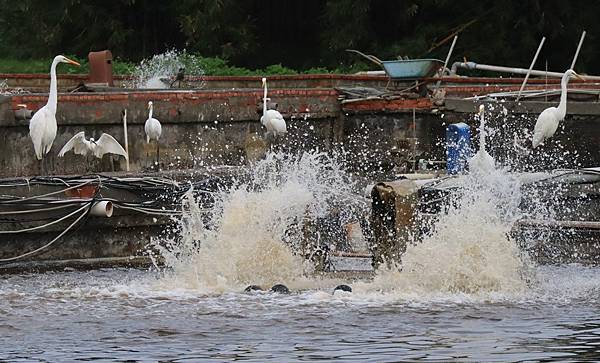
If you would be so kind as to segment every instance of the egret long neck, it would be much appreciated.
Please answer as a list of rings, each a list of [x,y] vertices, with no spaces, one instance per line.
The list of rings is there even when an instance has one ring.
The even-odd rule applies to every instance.
[[[265,116],[266,118],[267,106],[267,85],[265,81],[264,86],[263,104],[263,116]]]
[[[57,59],[54,59],[51,66],[50,73],[50,87],[49,96],[48,100],[47,105],[54,113],[56,113],[57,105],[57,84],[56,67],[59,62]]]
[[[566,72],[562,77],[561,84],[561,94],[560,101],[558,107],[558,111],[560,118],[561,119],[562,119],[566,116],[567,96],[567,87],[569,80],[569,76]]]
[[[480,114],[480,149],[481,151],[485,151],[485,142],[486,138],[485,123],[484,114],[482,111]]]
[[[149,110],[149,114],[148,118],[151,119],[153,115],[153,105],[150,105]]]

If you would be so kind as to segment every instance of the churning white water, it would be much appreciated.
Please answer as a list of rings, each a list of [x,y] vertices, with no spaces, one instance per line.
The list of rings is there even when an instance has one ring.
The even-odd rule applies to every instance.
[[[500,293],[510,295],[524,293],[528,287],[527,283],[532,279],[531,273],[532,263],[526,255],[522,253],[514,239],[510,237],[512,226],[521,216],[519,205],[521,197],[519,180],[499,169],[488,172],[478,171],[465,176],[456,184],[459,188],[452,197],[452,202],[446,213],[440,214],[431,231],[420,240],[415,240],[409,245],[400,265],[396,268],[385,270],[378,274],[373,283],[373,287],[415,296],[423,296],[442,293],[460,293],[486,296],[490,293]]]
[[[188,213],[181,222],[183,239],[169,248],[160,248],[171,271],[166,275],[166,285],[171,286],[179,284],[208,293],[221,293],[227,291],[239,291],[249,284],[259,285],[267,288],[277,283],[284,283],[294,288],[309,287],[306,276],[312,272],[312,265],[306,262],[300,254],[304,237],[303,226],[306,221],[327,217],[333,209],[339,210],[341,205],[345,209],[339,214],[343,222],[350,222],[360,208],[355,186],[332,158],[325,153],[313,152],[295,156],[282,153],[268,153],[266,158],[253,165],[248,180],[215,196],[217,202],[211,213],[212,218],[206,222],[202,211],[188,195]],[[319,244],[318,239],[311,243]]]
[[[342,206],[347,213],[344,217],[347,222],[354,218],[363,218],[351,204],[361,198],[357,187],[334,159],[322,153],[305,153],[299,157],[271,152],[265,159],[255,164],[248,181],[230,190],[221,192],[208,225],[203,213],[193,201],[188,199],[189,213],[182,222],[182,241],[162,251],[170,268],[165,278],[165,286],[183,286],[207,293],[221,293],[225,291],[240,291],[246,286],[252,284],[268,287],[277,283],[284,283],[294,288],[317,288],[323,284],[322,279],[311,278],[311,264],[297,253],[303,237],[302,230],[297,228],[304,220],[326,217],[331,210]],[[423,237],[416,236],[409,246],[399,266],[380,270],[373,281],[357,284],[358,292],[384,291],[404,295],[449,293],[486,294],[494,292],[516,294],[523,292],[532,279],[531,272],[532,264],[509,235],[514,223],[522,216],[518,206],[521,200],[520,183],[515,176],[501,169],[480,170],[458,178],[454,184],[456,188],[446,213],[440,214],[431,231]]]
[[[150,58],[142,60],[138,66],[132,72],[133,81],[128,86],[132,88],[149,89],[159,89],[170,88],[179,70],[183,68],[186,76],[199,77],[204,76],[204,70],[198,57],[185,51],[169,50],[167,52],[155,55]],[[204,84],[199,83],[198,89]]]

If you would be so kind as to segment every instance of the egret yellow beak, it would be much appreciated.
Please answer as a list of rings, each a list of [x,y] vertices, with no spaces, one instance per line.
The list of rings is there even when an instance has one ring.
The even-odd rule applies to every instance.
[[[574,76],[579,79],[583,81],[585,81],[585,79],[576,73],[574,73]]]
[[[72,60],[65,57],[65,59],[67,62],[68,63],[78,66],[80,66],[80,63],[77,62]]]

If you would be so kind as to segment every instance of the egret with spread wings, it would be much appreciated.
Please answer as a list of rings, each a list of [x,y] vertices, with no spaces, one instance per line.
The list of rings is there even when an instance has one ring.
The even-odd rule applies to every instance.
[[[63,157],[65,153],[73,149],[75,154],[86,155],[88,152],[101,159],[103,155],[108,153],[113,154],[121,155],[128,159],[128,156],[126,152],[116,139],[109,134],[103,133],[97,141],[93,137],[88,140],[85,137],[85,133],[82,131],[74,136],[63,146],[58,155],[59,157]]]

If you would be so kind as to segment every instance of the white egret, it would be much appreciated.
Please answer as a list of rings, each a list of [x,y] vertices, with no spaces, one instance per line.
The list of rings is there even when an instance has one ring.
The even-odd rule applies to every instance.
[[[65,153],[73,149],[75,154],[85,155],[89,152],[98,158],[102,158],[103,155],[108,153],[113,154],[122,155],[127,159],[128,157],[126,152],[116,139],[109,134],[103,133],[97,141],[93,138],[86,140],[84,131],[81,131],[74,136],[63,146],[58,155],[59,157],[63,157]]]
[[[279,134],[285,134],[287,131],[286,127],[286,123],[281,113],[276,110],[267,110],[267,101],[269,100],[267,97],[267,82],[266,78],[262,78],[262,84],[264,89],[263,104],[263,114],[260,120],[261,124],[265,126],[268,133],[272,133],[275,137]]]
[[[148,118],[145,123],[144,130],[145,130],[147,143],[151,143],[149,142],[153,139],[156,143],[156,160],[157,166],[159,161],[159,139],[161,135],[162,131],[161,123],[155,118],[153,118],[153,102],[149,100],[148,104],[149,114]]]
[[[485,109],[484,105],[480,105],[479,110],[480,125],[479,128],[480,140],[479,149],[475,155],[469,160],[469,170],[475,172],[492,172],[495,168],[495,162],[491,155],[486,151],[486,142],[485,119],[484,115],[485,113]]]
[[[533,149],[544,143],[545,139],[552,137],[558,128],[559,122],[563,120],[566,114],[567,98],[567,86],[570,78],[575,77],[583,80],[574,70],[568,69],[563,75],[561,82],[561,95],[558,107],[550,107],[546,109],[539,115],[534,128],[532,143]]]
[[[57,106],[57,85],[56,66],[60,63],[68,63],[80,66],[80,64],[61,55],[57,55],[53,60],[50,70],[50,87],[48,100],[46,105],[41,108],[34,114],[29,123],[30,135],[33,142],[35,152],[37,160],[43,160],[44,155],[49,152],[56,136],[57,128],[56,116]]]

